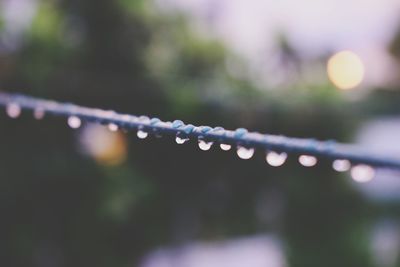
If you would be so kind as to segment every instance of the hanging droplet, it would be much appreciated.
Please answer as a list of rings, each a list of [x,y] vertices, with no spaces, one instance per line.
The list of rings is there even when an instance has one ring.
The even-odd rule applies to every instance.
[[[228,144],[220,144],[220,148],[225,151],[229,151],[230,150],[232,146]]]
[[[68,119],[68,123],[69,127],[73,128],[71,129],[76,129],[80,127],[82,122],[80,118],[76,116],[70,116]]]
[[[338,172],[345,172],[351,169],[351,164],[349,160],[336,159],[338,160],[334,160],[332,164],[333,169]]]
[[[177,144],[183,144],[189,140],[188,138],[182,138],[178,136],[177,135],[176,139],[175,139]]]
[[[237,155],[242,159],[246,159],[246,160],[251,158],[254,154],[254,148],[250,148],[242,147],[239,146],[237,149]]]
[[[14,119],[19,117],[20,116],[22,111],[20,106],[18,104],[14,103],[9,103],[6,108],[6,112],[9,117]]]
[[[140,130],[138,130],[137,133],[137,137],[141,139],[144,139],[148,137],[148,133],[144,131]]]
[[[371,166],[363,164],[359,164],[361,165],[357,165],[351,168],[351,175],[354,181],[355,180],[356,182],[363,183],[368,182],[374,178],[375,176],[375,170]]]
[[[42,120],[44,118],[45,114],[45,113],[44,109],[40,108],[36,108],[33,112],[33,117],[37,120]]]
[[[313,156],[305,155],[301,155],[299,158],[299,163],[304,166],[307,167],[312,167],[316,165],[317,163],[317,158]]]
[[[274,167],[278,167],[283,165],[285,162],[287,158],[287,153],[281,152],[283,153],[279,153],[272,151],[268,153],[267,152],[266,159],[267,163],[270,165]]]
[[[111,123],[109,124],[108,125],[108,129],[113,132],[119,131],[118,130],[119,128],[117,124]]]
[[[206,151],[210,149],[213,143],[214,142],[206,142],[203,140],[199,140],[199,143],[198,144],[200,149],[204,151]]]

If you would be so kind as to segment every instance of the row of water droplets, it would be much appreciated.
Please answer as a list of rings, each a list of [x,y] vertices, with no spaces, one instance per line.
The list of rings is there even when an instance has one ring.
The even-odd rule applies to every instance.
[[[375,175],[375,169],[368,165],[364,164],[358,164],[353,166],[349,160],[345,159],[337,159],[332,162],[332,168],[338,172],[346,172],[350,171],[352,177],[355,181],[360,183],[367,182],[373,179]],[[143,115],[139,120],[150,122],[150,126],[159,123],[169,124],[173,128],[178,129],[183,128],[182,131],[179,131],[175,139],[176,143],[181,145],[189,141],[188,134],[200,127],[200,132],[205,134],[212,131],[217,132],[226,130],[220,127],[213,128],[206,126],[196,127],[192,125],[185,125],[182,121],[178,120],[172,122],[162,122],[158,119],[150,119]],[[284,152],[267,151],[265,158],[266,162],[273,167],[281,167],[287,160],[288,154]],[[237,145],[236,152],[239,158],[246,160],[252,158],[255,152],[255,148],[251,148],[241,145]],[[9,117],[15,119],[21,115],[22,109],[20,105],[12,102],[6,105],[6,112]],[[315,156],[309,155],[300,155],[298,158],[298,162],[305,167],[312,167],[318,164],[318,160]],[[77,129],[82,126],[82,119],[75,115],[68,116],[67,123],[71,129]],[[205,140],[201,134],[198,138],[198,145],[201,150],[206,151],[210,150],[214,143],[214,142]],[[33,115],[35,119],[39,120],[43,119],[46,113],[44,108],[36,107],[33,111]],[[146,139],[150,134],[139,127],[137,131],[137,137],[140,139]],[[234,135],[236,138],[240,138],[247,134],[247,130],[242,128],[235,130]],[[109,123],[107,126],[110,131],[114,132],[119,130],[121,127],[114,123]],[[228,151],[232,149],[232,144],[220,143],[219,146],[223,151]]]
[[[337,159],[332,162],[332,167],[335,171],[340,172],[345,172],[350,171],[352,178],[356,181],[361,183],[370,181],[374,178],[375,174],[375,170],[370,165],[360,164],[352,166],[351,161],[344,159]],[[285,164],[288,158],[288,154],[284,152],[268,151],[266,153],[265,159],[268,164],[273,167],[279,167]],[[300,155],[298,158],[298,162],[305,167],[313,167],[318,164],[318,159],[314,156],[308,155]],[[252,158],[255,152],[255,148],[247,148],[242,146],[238,146],[236,152],[239,158],[246,160]],[[213,144],[212,142],[206,142],[202,140],[199,140],[199,145],[200,149],[206,151],[210,149]],[[231,150],[232,146],[230,145],[221,143],[220,148],[225,151]],[[178,144],[182,144],[181,143],[177,141]]]

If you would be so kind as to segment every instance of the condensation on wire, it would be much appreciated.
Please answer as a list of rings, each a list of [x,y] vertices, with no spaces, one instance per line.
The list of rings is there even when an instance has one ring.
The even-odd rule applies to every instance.
[[[332,161],[332,168],[338,172],[345,172],[350,171],[353,179],[359,182],[367,182],[375,176],[375,168],[386,168],[400,171],[400,160],[385,158],[367,154],[354,146],[337,143],[331,140],[327,141],[318,141],[314,139],[304,139],[250,132],[243,128],[233,130],[226,130],[221,127],[197,126],[186,124],[181,120],[169,121],[162,121],[157,118],[150,118],[146,116],[136,116],[124,114],[119,114],[113,111],[83,107],[68,103],[63,103],[35,98],[23,95],[0,93],[0,105],[4,106],[9,117],[14,118],[19,117],[23,109],[31,110],[35,119],[43,119],[45,115],[65,116],[69,126],[74,129],[79,128],[84,121],[106,124],[110,131],[118,131],[119,129],[136,130],[138,138],[143,139],[150,134],[158,136],[166,135],[174,136],[177,144],[183,144],[191,139],[196,139],[201,150],[208,151],[216,142],[224,152],[235,148],[238,156],[242,159],[251,159],[256,149],[263,149],[266,153],[265,159],[270,166],[279,167],[285,163],[289,154],[298,155],[298,162],[305,167],[314,167],[318,162],[318,157],[326,158]]]

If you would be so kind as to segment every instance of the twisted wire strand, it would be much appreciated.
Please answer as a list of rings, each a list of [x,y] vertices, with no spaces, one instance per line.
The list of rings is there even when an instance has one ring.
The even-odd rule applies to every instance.
[[[314,139],[307,139],[249,132],[245,129],[241,128],[234,130],[226,130],[221,127],[197,126],[190,124],[186,124],[180,120],[176,120],[171,122],[145,116],[137,116],[125,114],[120,114],[113,111],[108,111],[100,109],[83,107],[69,103],[64,103],[36,98],[19,94],[12,94],[0,92],[0,106],[6,107],[10,105],[17,105],[22,109],[29,110],[55,116],[68,117],[75,116],[84,121],[106,124],[114,124],[120,128],[138,130],[152,134],[176,136],[185,139],[193,138],[207,142],[217,142],[223,144],[248,148],[257,148],[270,151],[309,155],[312,156],[326,158],[332,160],[347,160],[354,164],[365,164],[377,168],[386,168],[400,171],[400,159],[388,158],[366,153],[357,146],[338,143],[332,140],[326,141],[318,141]]]

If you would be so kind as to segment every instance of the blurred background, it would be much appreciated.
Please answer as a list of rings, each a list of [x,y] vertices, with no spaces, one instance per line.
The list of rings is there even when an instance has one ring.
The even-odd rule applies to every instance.
[[[400,158],[400,2],[396,0],[299,0],[295,1],[247,0],[0,0],[0,90],[14,92],[139,115],[155,116],[165,120],[179,119],[198,125],[222,126],[228,129],[244,127],[254,131],[357,143],[369,152]],[[150,267],[248,267],[378,266],[387,267],[400,266],[400,174],[377,170],[375,179],[367,183],[357,183],[346,173],[335,172],[328,161],[320,160],[315,168],[303,168],[293,155],[283,167],[273,168],[266,164],[264,151],[260,151],[249,161],[239,159],[234,151],[226,152],[215,146],[208,152],[201,151],[194,140],[178,146],[173,138],[158,138],[151,136],[141,141],[133,132],[112,131],[106,127],[85,123],[78,129],[70,129],[65,119],[55,118],[36,120],[25,111],[16,121],[9,118],[18,115],[10,111],[0,113],[0,233],[1,239],[0,264],[6,266],[127,266]]]

